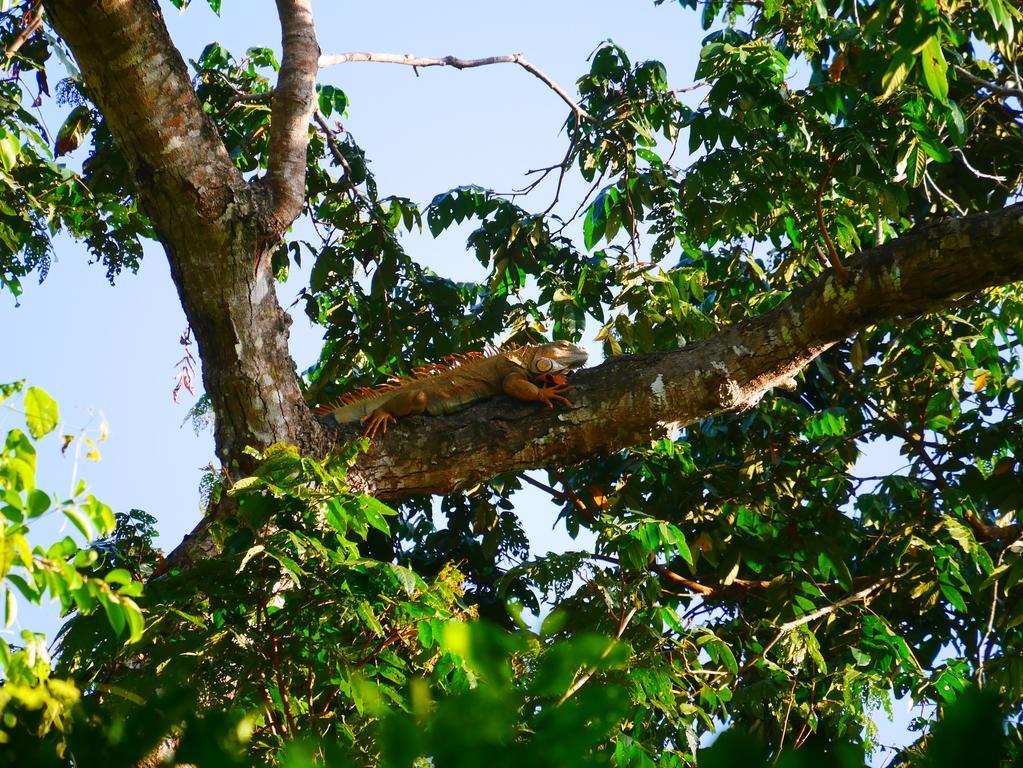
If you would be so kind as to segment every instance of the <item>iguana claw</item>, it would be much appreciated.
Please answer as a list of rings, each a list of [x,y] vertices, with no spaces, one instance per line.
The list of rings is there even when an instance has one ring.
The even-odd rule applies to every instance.
[[[569,408],[573,405],[571,401],[561,394],[575,389],[575,387],[566,383],[557,383],[552,386],[546,387],[541,387],[537,393],[537,399],[545,404],[552,409],[555,401]]]
[[[392,415],[384,411],[376,410],[359,419],[363,423],[369,420],[369,424],[364,434],[365,437],[372,439],[378,431],[382,434],[387,432],[388,424],[396,423],[397,419]]]

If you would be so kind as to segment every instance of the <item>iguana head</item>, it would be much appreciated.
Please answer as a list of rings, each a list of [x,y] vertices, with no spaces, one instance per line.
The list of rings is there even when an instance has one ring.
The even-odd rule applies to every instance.
[[[588,350],[563,340],[540,345],[524,347],[514,352],[512,357],[527,370],[529,375],[533,377],[557,373],[583,366],[588,358]]]

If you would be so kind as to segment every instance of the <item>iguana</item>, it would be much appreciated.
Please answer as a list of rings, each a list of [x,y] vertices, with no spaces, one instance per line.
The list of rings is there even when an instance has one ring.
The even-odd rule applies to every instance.
[[[368,422],[365,435],[371,438],[378,432],[386,432],[388,424],[395,423],[399,417],[415,413],[446,414],[472,402],[504,393],[520,400],[541,402],[552,408],[555,402],[572,405],[563,394],[572,389],[562,372],[584,365],[588,356],[587,350],[565,341],[556,341],[548,344],[524,346],[488,353],[475,353],[449,357],[445,364],[435,364],[414,370],[412,376],[393,379],[388,383],[376,388],[366,387],[344,396],[334,404],[318,408],[319,414],[332,416],[339,423]]]

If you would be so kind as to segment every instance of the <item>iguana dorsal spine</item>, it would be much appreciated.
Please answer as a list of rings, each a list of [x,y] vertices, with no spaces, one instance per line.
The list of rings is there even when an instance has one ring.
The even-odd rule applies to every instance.
[[[395,378],[377,387],[365,387],[343,396],[333,404],[318,408],[317,413],[330,416],[339,423],[368,422],[366,435],[372,437],[402,416],[414,413],[442,414],[451,412],[470,403],[504,393],[521,400],[541,402],[552,408],[555,402],[568,406],[572,404],[563,394],[573,389],[561,374],[584,364],[589,354],[584,349],[564,340],[540,345],[530,345],[501,350],[452,356],[443,363],[432,364],[414,370],[411,376]]]

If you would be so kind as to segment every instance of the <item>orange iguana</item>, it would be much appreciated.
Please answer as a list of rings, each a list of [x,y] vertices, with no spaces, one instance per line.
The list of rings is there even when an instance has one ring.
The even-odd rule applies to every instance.
[[[563,393],[573,389],[561,372],[582,366],[588,358],[587,350],[565,341],[558,341],[541,345],[519,347],[488,354],[476,353],[448,358],[447,364],[436,364],[415,370],[412,376],[399,378],[377,388],[367,387],[344,396],[334,405],[322,406],[317,410],[322,415],[331,415],[338,423],[367,422],[366,436],[371,437],[404,415],[424,412],[434,415],[449,413],[469,403],[504,393],[520,400],[541,402],[552,408],[555,402],[572,405]]]

